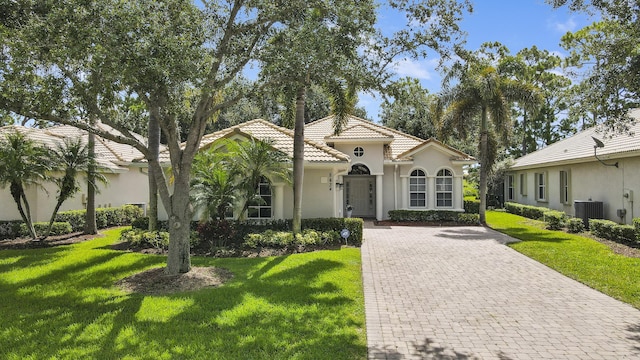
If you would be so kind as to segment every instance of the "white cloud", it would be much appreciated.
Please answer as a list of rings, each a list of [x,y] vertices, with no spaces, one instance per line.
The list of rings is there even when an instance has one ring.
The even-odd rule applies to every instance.
[[[561,22],[553,21],[551,24],[552,28],[553,28],[557,31],[563,34],[568,32],[572,32],[576,29],[578,24],[577,23],[574,18],[575,17],[571,17],[566,20],[567,21]]]
[[[405,76],[416,78],[422,80],[431,80],[432,76],[431,74],[435,69],[437,65],[437,60],[435,65],[432,60],[430,61],[416,61],[409,59],[405,58],[400,60],[399,60],[394,64],[394,68],[397,74],[401,77],[407,77]]]

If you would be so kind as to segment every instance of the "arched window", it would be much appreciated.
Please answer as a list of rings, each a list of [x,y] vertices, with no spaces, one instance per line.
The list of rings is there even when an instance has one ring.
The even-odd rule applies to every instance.
[[[409,180],[410,207],[426,207],[426,175],[424,171],[419,169],[416,169],[411,172]]]
[[[352,167],[351,172],[350,170],[349,175],[370,175],[370,171],[368,167],[366,165],[362,164],[354,164]]]
[[[247,217],[251,219],[267,219],[272,217],[272,196],[271,187],[269,181],[263,176],[258,186],[257,193],[255,199],[250,201],[248,208],[248,212]]]
[[[453,176],[451,171],[447,169],[442,169],[437,173],[436,182],[436,207],[453,207]]]

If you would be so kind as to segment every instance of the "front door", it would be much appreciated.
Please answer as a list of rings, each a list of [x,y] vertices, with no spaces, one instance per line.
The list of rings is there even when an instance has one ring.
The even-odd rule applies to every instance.
[[[345,176],[345,188],[344,195],[345,215],[346,213],[346,205],[352,205],[352,217],[370,218],[375,217],[375,196],[376,192],[375,185],[375,176],[361,176],[355,175],[353,176]]]

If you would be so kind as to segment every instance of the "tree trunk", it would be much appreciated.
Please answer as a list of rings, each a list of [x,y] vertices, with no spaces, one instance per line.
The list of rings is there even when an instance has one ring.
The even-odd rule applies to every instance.
[[[157,231],[158,211],[158,189],[156,181],[156,178],[153,173],[153,168],[149,165],[148,170],[149,196],[149,205],[147,210],[147,214],[149,219],[148,231]],[[153,112],[150,116],[150,120],[148,124],[148,131],[149,161],[157,160],[159,156],[160,138],[160,127],[158,119],[156,119]]]
[[[30,213],[30,209],[24,190],[20,184],[11,183],[10,187],[10,191],[18,208],[20,214],[29,234],[32,239],[36,239],[37,237],[31,218]],[[24,208],[22,203],[24,202]]]
[[[302,86],[297,90],[296,101],[296,116],[294,130],[293,174],[293,198],[294,196],[292,230],[294,235],[301,232],[302,204],[303,181],[304,175],[304,112],[306,92],[306,86]]]
[[[480,194],[479,215],[479,220],[482,225],[486,225],[486,213],[487,191],[488,170],[489,165],[487,160],[488,154],[488,144],[487,113],[486,108],[483,108],[481,118],[480,141],[480,169],[479,190]]]
[[[189,172],[182,168],[179,172],[174,171],[175,180],[174,187],[174,191],[171,197],[171,201],[169,221],[169,229],[170,239],[166,273],[170,275],[175,275],[188,272],[191,268],[190,253],[190,224],[192,217],[192,213],[190,205],[189,192],[190,189],[189,184],[190,176]]]
[[[46,231],[42,236],[43,241],[45,239],[49,236],[58,211],[64,201],[65,200],[58,200],[54,209]]]
[[[95,155],[95,136],[93,133],[89,133],[88,138],[88,150],[89,162],[87,172],[87,199],[84,234],[97,234],[96,213],[95,197],[96,187],[96,178],[95,174],[96,170]]]
[[[527,129],[528,121],[527,117],[528,115],[526,109],[525,109],[523,113],[522,134],[522,152],[521,156],[523,156],[527,154]]]

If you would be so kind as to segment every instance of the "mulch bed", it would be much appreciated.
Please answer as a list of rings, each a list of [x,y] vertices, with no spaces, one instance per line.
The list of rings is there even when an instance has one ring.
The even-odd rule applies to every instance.
[[[56,236],[50,236],[46,239],[42,240],[39,239],[34,241],[30,238],[21,238],[0,240],[0,250],[9,249],[30,249],[54,247],[64,245],[68,245],[81,242],[103,236],[102,234],[84,234],[80,232],[73,233]]]

